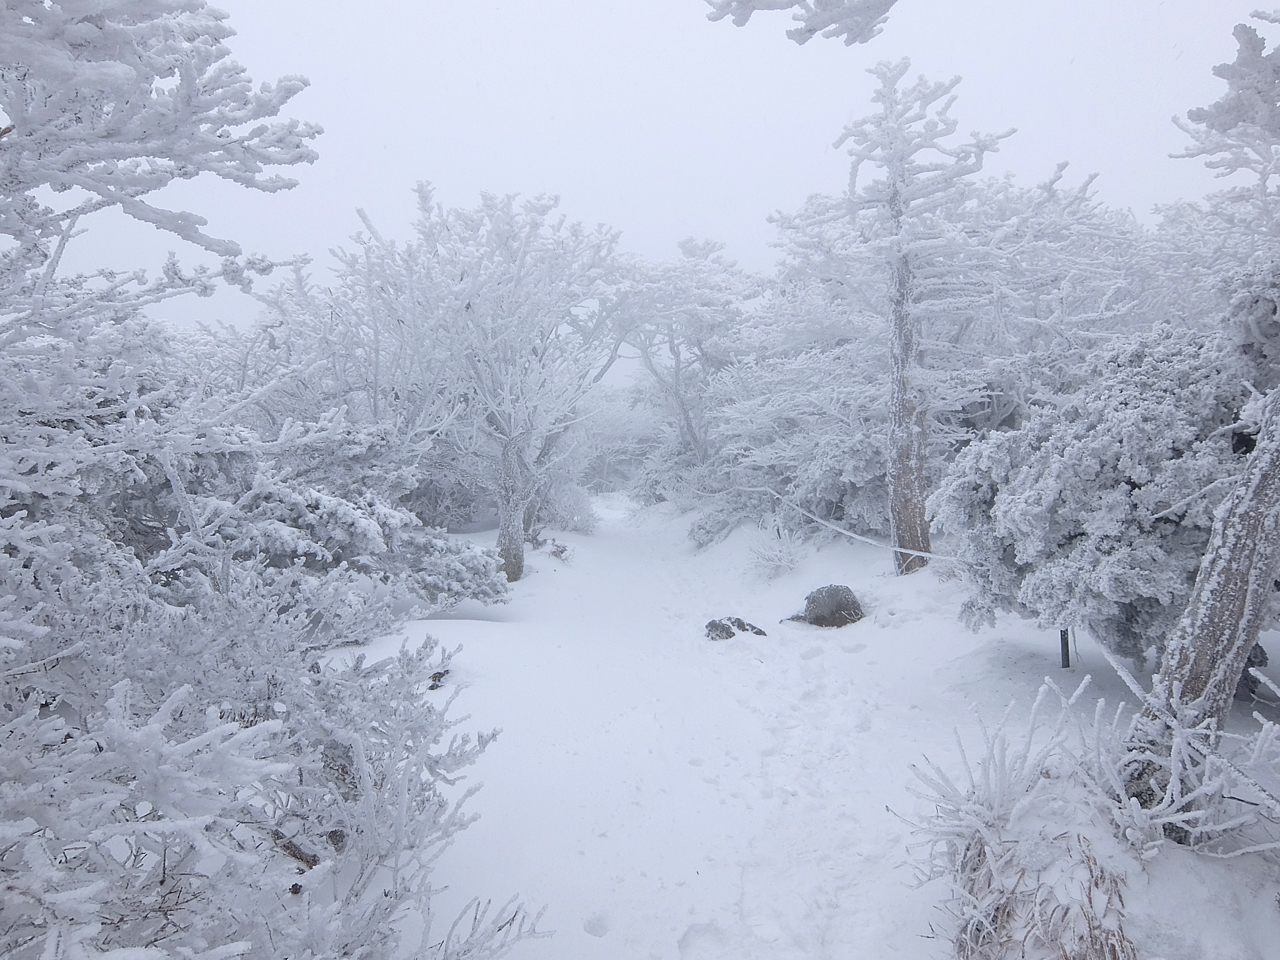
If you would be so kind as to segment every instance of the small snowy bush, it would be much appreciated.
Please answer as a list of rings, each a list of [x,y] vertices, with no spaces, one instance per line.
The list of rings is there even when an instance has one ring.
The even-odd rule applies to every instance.
[[[961,960],[1062,960],[1132,960],[1137,954],[1124,930],[1126,882],[1173,841],[1209,858],[1233,858],[1280,851],[1280,726],[1257,714],[1256,730],[1220,732],[1205,725],[1186,727],[1175,717],[1159,717],[1172,733],[1166,745],[1143,738],[1150,712],[1162,708],[1115,662],[1143,708],[1138,714],[1125,704],[1112,711],[1100,700],[1090,715],[1077,706],[1089,680],[1068,698],[1049,681],[1041,688],[1025,727],[1016,727],[1011,708],[993,729],[983,729],[982,753],[973,758],[959,745],[963,779],[958,781],[933,762],[915,772],[925,788],[916,792],[933,810],[917,825],[923,851],[921,880],[944,880],[951,888],[943,907],[950,916],[946,932]],[[1258,681],[1280,696],[1280,688],[1257,672]]]
[[[1009,711],[993,730],[983,729],[983,753],[971,761],[960,744],[965,780],[958,783],[935,764],[915,772],[926,788],[919,793],[935,810],[919,825],[925,849],[922,879],[945,879],[952,889],[945,908],[950,916],[948,935],[960,960],[1132,960],[1137,953],[1123,929],[1125,876],[1138,862],[1100,825],[1098,792],[1083,773],[1070,740],[1070,709],[1084,687],[1068,700],[1046,683],[1036,700],[1026,729],[1014,734]],[[1053,699],[1058,700],[1059,716],[1049,724],[1043,715]]]
[[[747,551],[753,565],[767,576],[771,577],[778,576],[791,571],[806,557],[807,549],[803,535],[776,523],[769,527],[762,526],[753,536]]]
[[[544,525],[556,529],[574,533],[587,534],[594,532],[597,522],[590,496],[586,490],[574,483],[565,482],[554,485],[538,505],[535,517],[535,529]]]

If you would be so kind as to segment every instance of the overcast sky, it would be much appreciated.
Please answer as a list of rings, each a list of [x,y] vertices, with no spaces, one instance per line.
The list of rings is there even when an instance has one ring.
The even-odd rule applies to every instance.
[[[817,38],[801,48],[785,38],[787,14],[758,14],[746,29],[707,21],[702,0],[362,0],[217,0],[238,32],[231,49],[258,81],[302,73],[312,87],[294,100],[289,114],[324,125],[317,164],[294,171],[301,184],[287,195],[263,196],[219,183],[173,187],[161,201],[207,215],[211,232],[278,258],[307,251],[316,259],[319,280],[331,249],[360,227],[354,209],[362,206],[385,233],[404,237],[413,218],[413,184],[430,179],[447,205],[471,205],[480,191],[557,194],[570,217],[619,228],[625,248],[654,257],[670,257],[686,235],[718,239],[744,265],[766,269],[775,259],[769,213],[793,209],[813,192],[838,192],[847,180],[847,159],[830,145],[849,121],[869,112],[872,81],[863,71],[877,60],[911,56],[914,72],[937,78],[963,76],[954,113],[962,131],[1019,129],[987,166],[993,174],[1012,170],[1027,185],[1043,181],[1059,160],[1069,160],[1071,180],[1097,171],[1099,196],[1146,217],[1154,203],[1201,196],[1216,185],[1198,161],[1169,159],[1185,142],[1170,117],[1216,99],[1224,88],[1210,68],[1235,56],[1231,31],[1260,0],[900,0],[882,36],[862,47]],[[193,262],[198,256],[150,228],[112,222],[85,240],[83,256],[122,267],[157,264],[171,247]],[[167,314],[245,321],[258,311],[250,299],[231,293],[171,307]]]

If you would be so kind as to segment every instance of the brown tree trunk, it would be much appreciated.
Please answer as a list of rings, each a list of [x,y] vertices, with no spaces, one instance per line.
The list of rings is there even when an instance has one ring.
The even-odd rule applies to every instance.
[[[891,346],[890,424],[888,478],[890,493],[891,538],[894,546],[912,551],[931,552],[929,528],[925,512],[927,492],[925,473],[928,421],[928,411],[920,403],[912,376],[912,369],[916,362],[916,334],[911,308],[913,289],[911,266],[904,256],[894,264]],[[898,575],[906,575],[924,567],[929,559],[912,553],[894,552],[895,565]]]
[[[1239,483],[1217,510],[1208,546],[1187,607],[1169,637],[1151,690],[1154,703],[1141,717],[1133,745],[1136,750],[1156,750],[1167,755],[1171,717],[1184,729],[1204,724],[1220,732],[1225,723],[1234,694],[1269,607],[1280,562],[1280,391],[1273,391],[1265,400],[1256,444]],[[1138,797],[1151,773],[1148,765],[1140,765],[1131,777],[1130,794]]]
[[[498,521],[497,551],[508,582],[515,582],[521,579],[524,571],[525,511],[529,498],[528,486],[518,453],[513,444],[506,444],[502,453],[497,491]]]

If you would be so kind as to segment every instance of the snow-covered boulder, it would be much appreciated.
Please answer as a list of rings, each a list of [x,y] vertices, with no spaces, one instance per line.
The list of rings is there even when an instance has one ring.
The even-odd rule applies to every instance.
[[[863,609],[850,587],[843,585],[832,584],[815,590],[806,597],[804,610],[787,619],[796,620],[823,627],[840,627],[856,622],[865,616]]]

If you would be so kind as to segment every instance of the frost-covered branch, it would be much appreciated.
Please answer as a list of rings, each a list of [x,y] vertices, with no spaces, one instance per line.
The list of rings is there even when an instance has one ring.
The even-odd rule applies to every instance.
[[[707,0],[713,11],[707,15],[713,21],[730,17],[736,26],[744,26],[754,13],[761,11],[794,10],[792,18],[798,25],[786,34],[798,44],[803,44],[816,35],[842,39],[846,45],[867,42],[879,34],[897,0]]]

